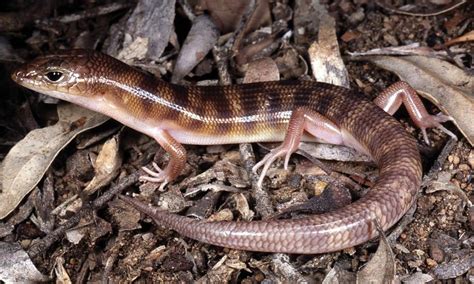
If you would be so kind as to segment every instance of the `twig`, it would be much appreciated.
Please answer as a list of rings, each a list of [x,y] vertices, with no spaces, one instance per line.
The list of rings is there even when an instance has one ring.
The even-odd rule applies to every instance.
[[[267,192],[263,190],[257,186],[258,180],[258,174],[253,174],[252,169],[255,164],[255,156],[251,144],[245,143],[239,145],[239,151],[241,159],[244,163],[244,167],[249,175],[252,187],[252,194],[255,199],[255,210],[263,219],[267,219],[272,217],[275,213],[272,205],[271,199]]]
[[[254,15],[256,11],[256,1],[254,0],[255,1],[250,1],[245,12],[242,16],[240,21],[234,32],[235,39],[233,43],[232,49],[231,49],[234,54],[237,54],[239,49],[240,49],[241,43],[245,35],[245,33],[247,29],[247,24],[249,21]]]
[[[196,17],[196,16],[193,12],[193,10],[191,6],[187,0],[179,0],[178,2],[181,6],[183,10],[183,11],[188,18],[192,23]]]
[[[217,45],[212,49],[212,53],[215,61],[218,72],[220,85],[230,85],[232,82],[228,69],[229,49],[227,46],[217,46]]]
[[[39,22],[41,24],[51,24],[55,22],[68,23],[78,21],[83,19],[92,18],[104,15],[118,11],[132,6],[132,3],[113,3],[100,6],[87,10],[82,11],[77,13],[67,15],[54,18]]]
[[[93,201],[92,206],[85,206],[73,216],[64,223],[64,224],[57,228],[45,237],[32,245],[28,251],[28,253],[31,258],[35,258],[46,251],[53,244],[61,239],[66,232],[68,230],[76,225],[80,222],[81,218],[89,214],[91,210],[96,210],[101,208],[107,204],[114,196],[138,181],[140,175],[141,175],[140,171],[136,171],[130,175],[120,180],[116,185],[112,187],[101,196]]]
[[[416,13],[405,11],[387,6],[386,4],[381,1],[375,1],[376,4],[384,9],[393,13],[404,14],[402,15],[418,16],[422,17],[439,15],[450,11],[468,2],[465,0],[461,0],[460,2],[453,4],[452,5],[448,7],[435,12],[427,13]]]

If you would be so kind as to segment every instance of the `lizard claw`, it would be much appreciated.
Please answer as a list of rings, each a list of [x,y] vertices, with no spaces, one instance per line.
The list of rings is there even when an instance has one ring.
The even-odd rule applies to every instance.
[[[160,191],[164,191],[165,186],[169,183],[169,176],[166,170],[162,170],[154,161],[152,165],[155,170],[155,171],[151,170],[146,167],[142,167],[142,171],[143,169],[147,175],[143,175],[139,177],[140,182],[141,181],[147,181],[157,183],[161,183],[160,187],[159,188]]]
[[[160,176],[163,172],[163,170],[154,162],[152,162],[152,165],[156,172],[147,168],[148,167],[142,167],[143,170],[149,175],[155,177],[160,177]]]
[[[256,173],[259,168],[263,166],[263,168],[259,176],[258,182],[257,183],[257,187],[260,188],[262,187],[264,177],[265,177],[268,170],[272,163],[278,158],[286,155],[285,162],[285,169],[289,168],[288,167],[288,164],[289,158],[293,152],[289,149],[283,145],[271,150],[267,155],[252,168],[252,173]]]
[[[441,123],[449,121],[454,121],[454,119],[450,116],[446,115],[442,113],[438,113],[437,115],[430,115],[424,118],[420,124],[420,128],[422,132],[423,138],[426,144],[430,146],[430,142],[427,135],[426,129],[429,128],[436,128],[453,138],[454,140],[458,140],[457,136],[449,130],[444,127]]]

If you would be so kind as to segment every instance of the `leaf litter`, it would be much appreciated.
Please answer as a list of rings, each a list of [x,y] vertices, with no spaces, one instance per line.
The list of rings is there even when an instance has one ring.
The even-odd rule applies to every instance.
[[[219,280],[236,281],[236,279],[242,280],[238,275],[251,275],[246,279],[259,280],[272,279],[276,280],[281,279],[289,279],[302,280],[306,277],[323,280],[328,267],[337,267],[340,273],[347,274],[346,271],[356,271],[366,262],[373,251],[373,245],[370,243],[364,245],[359,248],[346,250],[344,252],[307,258],[277,258],[279,257],[270,258],[265,254],[261,256],[249,253],[224,250],[225,256],[219,251],[220,256],[216,257],[216,252],[214,248],[205,245],[197,244],[195,248],[194,243],[186,244],[184,240],[179,240],[178,242],[168,241],[174,235],[162,229],[156,229],[157,237],[147,233],[143,234],[139,233],[134,236],[129,236],[135,241],[127,242],[124,235],[119,235],[116,241],[121,243],[112,243],[116,249],[115,252],[109,255],[108,261],[117,262],[115,266],[109,263],[105,274],[97,274],[92,270],[85,269],[85,274],[90,273],[92,279],[113,279],[118,280],[120,274],[114,274],[115,268],[123,267],[123,263],[128,268],[133,267],[138,268],[126,279],[131,280],[142,275],[143,278],[143,272],[147,273],[149,277],[155,280],[173,279],[176,280],[195,279],[196,275],[206,275],[202,280],[208,279]],[[315,9],[315,7],[319,7],[317,1],[311,1],[311,7],[303,6],[300,1],[296,2],[293,18],[291,17],[292,8],[284,3],[277,1],[275,5],[279,8],[272,11],[275,21],[282,21],[284,30],[291,26],[283,24],[294,18],[294,30],[290,28],[286,34],[287,38],[277,42],[277,46],[280,45],[280,54],[275,54],[273,50],[264,61],[277,63],[278,72],[271,71],[271,73],[286,78],[291,78],[297,74],[306,74],[304,66],[310,65],[304,61],[307,59],[299,54],[303,47],[295,45],[291,40],[292,35],[301,42],[306,42],[309,46],[315,40],[318,28],[315,33],[309,29],[310,25],[304,24],[306,20],[310,19],[312,15],[320,13],[320,9]],[[126,36],[128,41],[124,46],[125,48],[123,54],[132,61],[132,64],[143,67],[148,70],[156,70],[162,74],[171,73],[176,52],[176,48],[179,48],[179,42],[177,42],[175,31],[170,31],[165,22],[164,31],[169,32],[169,36],[161,37],[159,45],[167,47],[165,49],[157,48],[158,52],[153,56],[148,54],[151,43],[154,39],[152,34],[142,35],[137,35],[130,34]],[[205,178],[198,180],[194,180],[196,188],[204,188],[210,184],[212,188],[218,191],[228,192],[232,192],[231,196],[239,196],[233,205],[230,198],[225,199],[224,205],[218,211],[223,212],[221,218],[234,219],[239,217],[234,216],[228,208],[234,208],[235,204],[240,204],[239,207],[243,215],[248,214],[249,204],[252,209],[252,196],[258,197],[255,192],[251,192],[250,196],[236,189],[249,186],[251,177],[245,175],[245,171],[238,170],[238,162],[232,162],[220,168],[218,167],[209,171]],[[378,15],[368,7],[362,7],[352,3],[345,1],[330,5],[331,11],[340,10],[344,11],[349,19],[336,18],[336,23],[342,21],[351,23],[351,28],[355,28],[359,24],[363,25],[365,21],[374,21]],[[296,174],[282,175],[283,171],[279,171],[275,167],[275,173],[272,178],[276,181],[275,186],[281,187],[276,194],[270,193],[268,197],[271,205],[271,199],[275,198],[281,202],[278,194],[283,193],[292,192],[292,187],[299,188],[304,180]],[[242,8],[237,11],[226,9],[236,14],[238,18],[233,18],[234,23],[228,26],[230,31],[237,28],[236,34],[231,35],[226,38],[235,38],[237,43],[245,42],[246,36],[244,31],[249,25],[248,15],[255,15],[255,7],[248,11]],[[423,248],[419,248],[413,249],[412,243],[416,244],[416,241],[409,242],[412,234],[405,232],[400,235],[400,242],[398,247],[405,247],[405,255],[396,255],[397,259],[403,259],[414,254],[421,258],[426,254],[421,253]],[[184,208],[192,208],[192,203],[183,199],[180,192],[171,190],[170,192],[162,193],[160,197],[165,203],[170,204],[174,201],[178,200],[181,205],[176,207],[179,212]],[[211,60],[209,56],[205,59],[213,65],[213,59],[217,62],[221,62],[224,68],[219,68],[219,75],[227,73],[229,79],[234,78],[235,71],[233,67],[228,65],[229,57],[224,56],[220,59],[216,57]],[[208,162],[217,160],[216,158],[206,159],[197,157],[194,152],[190,150],[189,164],[194,166],[197,165],[203,170],[209,169]],[[464,191],[469,190],[469,184],[467,183],[468,175],[464,175],[466,171],[462,165],[467,162],[463,161],[454,166],[462,168],[461,174],[457,174],[452,177],[456,181],[460,176],[459,188]],[[367,80],[377,86],[383,85],[384,77],[380,82],[380,76],[374,76],[373,71],[357,75],[362,81]],[[219,265],[213,266],[216,269],[224,268],[220,273],[211,274],[206,274],[209,267],[203,259],[219,260]],[[135,224],[138,216],[136,212],[127,217],[128,221],[124,222],[121,226],[131,229],[136,228]],[[179,12],[167,13],[163,20],[168,22],[175,17],[182,17]],[[417,260],[409,265],[418,265],[423,271],[427,271],[427,267],[432,264],[432,260],[427,260],[427,266],[425,266]],[[260,68],[264,71],[268,68],[259,67],[252,67],[253,62],[252,59],[247,64],[247,72],[251,72]],[[112,53],[118,55],[121,51],[121,44],[110,44],[110,50],[115,49]],[[178,269],[190,268],[189,252],[193,255],[194,268],[190,271],[185,272]],[[155,271],[154,268],[166,263],[165,267],[176,274],[168,274],[163,270]],[[198,199],[206,194],[199,190],[194,190],[192,195],[193,199]],[[399,16],[385,15],[389,21],[394,22],[400,21]],[[390,267],[389,262],[384,261],[380,263],[379,269],[386,269]],[[403,39],[398,39],[392,36],[386,36],[385,39],[395,43],[399,40],[403,42]],[[444,273],[445,276],[458,277],[463,270],[453,273]],[[266,214],[257,205],[255,212],[265,218]],[[250,154],[244,144],[241,148],[240,154]],[[221,265],[229,259],[228,255],[236,254],[230,259],[238,259],[238,261],[233,260],[225,265]],[[362,36],[349,41],[349,45],[354,42],[365,40]],[[120,211],[109,212],[119,219],[121,215]],[[422,233],[421,228],[424,226],[419,226],[413,235],[416,239],[417,233]],[[111,33],[118,37],[122,36],[122,43],[124,38],[123,32]],[[122,258],[117,255],[127,255],[128,262],[122,262]],[[156,258],[152,257],[154,247],[159,251]],[[167,8],[172,7],[174,12],[174,2],[169,0]],[[147,255],[151,257],[147,260],[141,263],[142,256]],[[249,266],[245,265],[247,259],[256,264]],[[165,246],[158,245],[157,240],[166,242]],[[200,80],[199,79],[189,75],[190,81]],[[426,273],[421,275],[419,279],[427,279]],[[184,6],[185,1],[181,1],[176,7]],[[343,261],[349,257],[353,257],[352,262]],[[226,176],[229,169],[233,169],[230,176]],[[218,206],[214,201],[212,207],[202,207],[202,209]],[[260,259],[264,261],[260,263],[256,263],[254,259]],[[200,171],[191,170],[191,176]],[[227,21],[227,17],[220,17],[221,21]],[[291,68],[284,69],[285,66],[296,66],[296,68]],[[345,42],[341,48],[348,50]],[[352,159],[350,155],[342,159],[348,160]],[[431,198],[439,193],[433,193],[428,197]],[[95,252],[90,255],[100,256],[101,252],[97,254]],[[210,10],[217,9],[224,6],[216,6]],[[213,55],[217,54],[215,47],[212,51]],[[219,153],[208,153],[208,155],[219,155]],[[48,246],[56,247],[52,241]],[[220,38],[221,42],[225,42],[224,36]],[[185,178],[181,184],[186,184],[187,178]],[[142,5],[150,5],[145,0]],[[341,255],[345,255],[341,260],[337,257]],[[81,243],[89,241],[83,238]],[[339,278],[340,282],[348,278]],[[318,185],[313,190],[320,190]],[[383,31],[390,35],[391,31]],[[341,172],[350,172],[351,170],[344,170]],[[117,250],[121,250],[121,254],[117,254]],[[296,72],[292,75],[289,75],[291,71]],[[142,25],[147,25],[147,22],[142,22]],[[324,175],[320,170],[318,175]],[[126,160],[123,165],[127,168]],[[173,260],[176,260],[175,265],[173,267]],[[129,15],[122,19],[129,19]],[[252,58],[252,56],[245,56],[245,58]],[[155,63],[148,64],[148,60]],[[467,146],[460,145],[460,149]],[[421,210],[424,210],[422,201]],[[149,12],[156,11],[151,8]],[[401,271],[396,271],[399,276]],[[126,21],[122,21],[125,27]],[[437,274],[441,278],[443,274]],[[232,18],[228,17],[229,23]],[[255,26],[250,30],[257,29]],[[387,20],[383,19],[385,25]],[[239,48],[233,50],[244,50]],[[104,197],[108,194],[106,190]],[[170,195],[165,198],[166,193]],[[161,259],[160,255],[166,257]],[[211,278],[205,277],[215,275]],[[269,262],[272,265],[266,266]],[[294,159],[298,165],[298,160]],[[209,194],[214,196],[219,194]],[[80,214],[80,210],[75,214]],[[457,231],[462,232],[462,228]],[[37,256],[37,252],[32,254]],[[271,207],[270,211],[275,210]],[[219,170],[214,173],[213,170]],[[46,238],[40,241],[46,241]],[[139,245],[144,242],[143,246]],[[230,43],[229,47],[233,47]],[[238,72],[242,72],[241,68]],[[288,179],[288,183],[284,182]],[[122,245],[127,243],[130,245]],[[222,274],[223,278],[219,278]],[[40,36],[37,39],[41,40]],[[276,36],[273,39],[277,40]],[[443,108],[442,104],[439,107]],[[342,28],[338,26],[337,29]],[[472,168],[471,166],[467,172]]]

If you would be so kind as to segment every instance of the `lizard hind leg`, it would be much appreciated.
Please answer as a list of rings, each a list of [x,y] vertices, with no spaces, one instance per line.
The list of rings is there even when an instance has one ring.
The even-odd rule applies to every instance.
[[[336,124],[317,112],[304,108],[298,108],[293,111],[288,124],[288,128],[283,141],[281,145],[276,148],[271,150],[265,157],[252,168],[252,170],[255,174],[259,168],[263,167],[258,180],[257,186],[261,188],[265,176],[272,163],[277,159],[284,156],[284,168],[287,170],[290,156],[298,149],[304,131],[306,131],[320,140],[327,143],[334,144],[343,144],[343,137],[339,128]]]
[[[437,128],[457,141],[456,135],[440,124],[454,119],[452,117],[439,113],[436,115],[430,115],[423,104],[416,91],[407,83],[403,81],[400,81],[393,84],[383,91],[373,102],[379,106],[392,116],[399,108],[403,103],[415,125],[421,129],[424,141],[428,145],[430,145],[426,130],[428,128]]]

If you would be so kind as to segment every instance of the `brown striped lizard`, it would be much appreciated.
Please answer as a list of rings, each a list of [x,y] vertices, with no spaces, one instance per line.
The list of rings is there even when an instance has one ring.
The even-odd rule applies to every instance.
[[[153,170],[145,168],[146,174],[141,180],[161,183],[162,188],[179,176],[186,162],[186,151],[182,144],[204,145],[283,141],[280,146],[272,150],[254,166],[253,172],[261,171],[257,186],[262,186],[268,169],[276,159],[283,158],[285,170],[288,166],[290,155],[298,149],[300,141],[314,141],[349,146],[370,156],[379,167],[379,176],[367,194],[346,207],[330,212],[298,219],[243,222],[209,222],[189,218],[150,207],[133,198],[121,197],[127,202],[153,217],[155,221],[193,239],[216,245],[244,250],[311,254],[341,250],[364,242],[377,236],[376,221],[384,231],[395,224],[405,213],[413,203],[421,182],[422,168],[416,142],[391,115],[404,103],[413,122],[422,130],[424,140],[428,142],[426,128],[436,127],[450,135],[456,137],[440,124],[450,119],[449,115],[429,115],[416,93],[405,81],[396,83],[382,92],[373,103],[357,92],[330,84],[307,81],[276,81],[227,86],[180,86],[167,83],[102,53],[88,50],[71,50],[37,58],[21,67],[12,74],[13,81],[34,91],[67,101],[107,115],[125,125],[154,138],[169,154],[170,160],[166,168],[161,170],[155,163]]]

